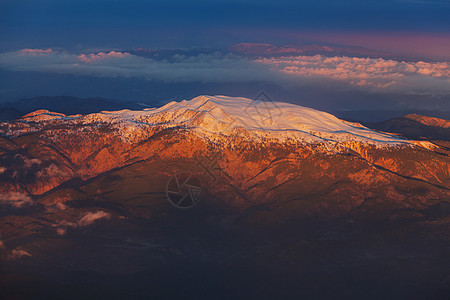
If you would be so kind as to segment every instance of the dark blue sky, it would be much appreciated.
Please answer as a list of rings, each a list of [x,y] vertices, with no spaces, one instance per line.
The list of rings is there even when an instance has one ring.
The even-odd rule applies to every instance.
[[[278,99],[335,112],[354,110],[446,111],[450,112],[450,0],[319,0],[309,1],[287,0],[188,0],[0,0],[0,103],[23,98],[43,95],[96,96],[148,103],[191,98],[200,94],[219,94],[252,97],[262,88]],[[248,44],[238,46],[245,51],[236,54],[232,46],[239,43],[264,43],[261,49],[272,49],[274,54],[285,49],[293,49],[305,57],[288,61],[274,59],[267,61],[254,59],[245,55]],[[148,57],[132,50],[141,47],[154,56]]]
[[[102,48],[114,47],[127,48],[137,47],[141,44],[146,47],[168,47],[223,46],[239,42],[291,42],[296,36],[304,33],[327,32],[373,33],[396,32],[431,33],[448,35],[450,31],[450,2],[446,0],[411,0],[343,1],[325,0],[305,1],[283,0],[262,0],[232,1],[194,0],[189,1],[171,0],[144,1],[140,0],[0,0],[1,49],[13,49],[29,47]]]

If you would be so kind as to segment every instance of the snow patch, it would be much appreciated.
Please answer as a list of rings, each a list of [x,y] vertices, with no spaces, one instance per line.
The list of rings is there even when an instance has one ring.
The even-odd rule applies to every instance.
[[[341,120],[331,114],[313,109],[283,102],[272,102],[256,101],[241,97],[215,96],[201,96],[188,100],[184,100],[180,102],[173,101],[159,108],[147,109],[140,111],[124,110],[112,112],[103,112],[89,115],[83,118],[83,123],[102,122],[113,124],[128,138],[132,138],[135,130],[147,126],[162,125],[166,128],[177,127],[181,126],[198,132],[214,140],[218,133],[225,135],[234,135],[236,131],[230,130],[222,133],[223,128],[231,129],[236,128],[244,129],[252,134],[255,138],[264,139],[273,139],[281,141],[288,139],[294,139],[306,142],[345,142],[354,141],[372,144],[379,146],[392,145],[415,145],[412,143],[395,135],[375,131],[356,123],[349,122]]]

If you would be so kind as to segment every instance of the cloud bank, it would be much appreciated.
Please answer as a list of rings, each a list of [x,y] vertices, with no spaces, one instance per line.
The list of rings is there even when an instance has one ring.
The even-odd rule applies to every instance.
[[[250,58],[230,53],[203,53],[192,55],[175,54],[169,58],[159,59],[144,57],[120,51],[88,53],[71,53],[49,49],[24,49],[19,51],[0,54],[0,69],[12,71],[27,71],[102,77],[135,78],[167,82],[245,83],[250,82],[263,82],[281,85],[292,85],[303,84],[319,86],[323,88],[329,83],[329,87],[336,86],[380,92],[393,92],[407,94],[450,95],[450,62],[408,62],[379,58],[364,58],[341,56],[330,57],[322,55],[306,56],[291,56]]]
[[[313,56],[303,56],[272,58],[265,58],[257,59],[256,62],[270,66],[275,70],[301,78],[327,78],[336,80],[354,86],[364,87],[375,90],[398,92],[402,91],[418,93],[445,94],[450,93],[450,62],[401,62],[393,60],[387,60],[380,58],[334,57],[327,57],[320,55]]]
[[[44,50],[34,49],[26,49],[18,51],[0,54],[0,68],[12,71],[28,71],[106,77],[142,78],[150,80],[158,80],[170,82],[191,82],[195,81],[206,82],[219,82],[254,81],[267,80],[270,71],[264,66],[235,55],[215,53],[209,54],[200,54],[196,56],[187,56],[176,54],[169,60],[159,60],[133,55],[127,52],[112,51],[108,52],[72,54],[48,49]],[[265,69],[267,70],[265,74],[260,73]]]

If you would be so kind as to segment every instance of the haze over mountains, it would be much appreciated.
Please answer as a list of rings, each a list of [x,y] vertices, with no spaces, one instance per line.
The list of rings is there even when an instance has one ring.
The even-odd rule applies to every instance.
[[[17,119],[27,114],[36,110],[43,109],[68,114],[85,114],[97,112],[104,110],[114,110],[125,109],[138,110],[143,108],[160,106],[170,102],[169,98],[164,99],[157,97],[149,97],[143,100],[135,101],[126,101],[114,99],[100,98],[84,98],[69,96],[41,96],[38,97],[22,99],[15,101],[0,103],[0,120],[6,121]],[[375,122],[379,122],[394,118],[398,118],[408,114],[414,113],[432,117],[447,119],[450,117],[450,112],[446,111],[431,110],[409,109],[399,107],[382,110],[368,110],[357,108],[352,109],[335,107],[327,110],[327,111],[341,118],[352,121],[367,123],[370,127]],[[345,95],[336,95],[336,97],[345,97]],[[175,101],[180,101],[181,99],[174,98]],[[375,97],[369,101],[376,101]],[[296,104],[295,99],[290,102]],[[247,89],[246,93],[250,92]],[[306,101],[306,104],[310,102]]]
[[[87,114],[101,111],[102,110],[117,110],[127,108],[140,108],[140,105],[132,103],[122,103],[118,101],[101,98],[81,98],[65,96],[46,97],[42,96],[29,99],[23,99],[12,102],[0,103],[0,120],[12,120],[17,119],[33,111],[41,109],[45,109],[65,114]]]

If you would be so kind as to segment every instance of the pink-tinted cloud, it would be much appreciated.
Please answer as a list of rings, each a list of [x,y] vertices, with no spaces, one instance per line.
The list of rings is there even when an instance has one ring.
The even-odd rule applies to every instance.
[[[56,231],[58,235],[62,236],[66,234],[67,230],[64,228],[57,228]]]
[[[230,29],[230,33],[243,39],[249,36],[258,37],[267,40],[277,40],[306,41],[321,44],[326,44],[345,45],[355,47],[362,47],[373,50],[386,52],[400,56],[409,56],[422,57],[426,59],[446,60],[450,60],[450,39],[448,33],[443,31],[442,32],[400,31],[339,31],[325,30],[327,31],[313,30],[309,31],[305,30],[291,30],[285,29],[281,30],[264,28],[264,30],[258,29]]]
[[[97,211],[95,212],[89,212],[82,217],[78,221],[74,222],[72,222],[64,220],[62,221],[58,224],[52,226],[57,227],[56,231],[58,235],[65,235],[67,231],[67,228],[71,227],[72,228],[83,227],[88,226],[101,219],[109,219],[111,218],[111,214],[104,211]]]
[[[11,193],[4,194],[0,194],[0,203],[10,205],[14,207],[19,208],[27,205],[31,205],[34,204],[33,200],[28,195],[18,192],[9,192]]]
[[[271,78],[271,74],[261,66],[254,63],[245,58],[236,55],[216,53],[210,54],[201,54],[194,56],[174,55],[171,61],[146,58],[123,52],[112,51],[108,52],[85,54],[71,54],[63,51],[57,54],[37,56],[25,55],[16,52],[0,53],[0,69],[5,69],[13,71],[27,71],[82,75],[105,77],[133,77],[171,82],[190,82],[194,81],[209,82],[220,82],[255,81]]]
[[[293,34],[299,37],[321,42],[334,43],[365,47],[376,50],[387,51],[409,55],[418,56],[443,60],[450,60],[450,41],[448,33],[412,32],[312,32],[310,33]]]
[[[36,173],[37,177],[42,178],[49,178],[53,177],[64,176],[65,174],[65,172],[60,169],[54,164],[52,163],[47,167],[43,169],[42,169]]]
[[[126,52],[111,51],[109,52],[104,52],[85,54],[80,54],[77,56],[79,60],[85,63],[89,63],[96,62],[110,58],[123,58],[129,56],[130,54]]]
[[[430,89],[430,84],[434,83],[434,88],[442,90],[447,93],[450,92],[450,62],[403,62],[378,58],[374,59],[370,58],[344,57],[327,57],[320,55],[313,56],[302,56],[271,58],[262,58],[254,60],[258,63],[270,66],[274,70],[291,75],[304,78],[325,78],[344,82],[354,86],[382,89],[398,89],[403,88],[420,89],[426,86]]]
[[[8,257],[8,259],[17,259],[22,257],[27,256],[31,257],[32,255],[26,251],[22,249],[14,249]]]
[[[47,54],[56,53],[50,48],[46,49],[23,49],[19,51],[21,54],[26,55],[43,55]]]
[[[20,154],[16,154],[14,157],[14,159],[18,159],[22,160],[22,161],[24,165],[23,167],[25,168],[29,168],[36,164],[38,165],[41,164],[41,160],[37,158],[29,158]]]
[[[88,213],[78,221],[78,225],[81,226],[81,227],[90,225],[96,221],[102,219],[107,219],[111,218],[111,215],[109,213],[102,211],[98,211],[94,213],[90,212]]]
[[[296,51],[295,47],[277,47],[267,44],[241,44],[241,48],[251,51],[264,51],[270,54],[277,53],[276,57],[261,57],[257,58],[245,57],[233,54],[213,53],[188,56],[176,54],[169,59],[159,59],[141,57],[125,52],[114,51],[85,54],[72,54],[65,52],[52,53],[51,55],[24,55],[20,52],[0,53],[0,68],[12,71],[28,71],[106,77],[136,78],[169,82],[203,82],[214,83],[237,82],[241,83],[258,82],[267,82],[284,86],[299,84],[341,89],[352,88],[383,92],[391,92],[409,94],[449,95],[450,91],[450,62],[408,62],[379,58],[363,58],[347,56],[303,55],[290,55],[291,51]]]

